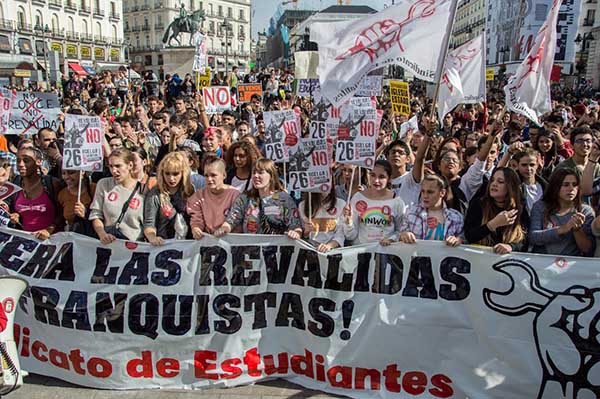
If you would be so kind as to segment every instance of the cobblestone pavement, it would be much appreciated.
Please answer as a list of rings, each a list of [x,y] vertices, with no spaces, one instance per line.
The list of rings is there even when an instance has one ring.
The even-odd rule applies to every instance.
[[[11,399],[99,399],[108,398],[131,399],[196,399],[200,398],[221,399],[282,399],[286,398],[295,399],[309,399],[342,398],[341,396],[329,395],[319,391],[310,390],[283,380],[275,380],[247,386],[222,389],[215,389],[188,391],[166,390],[130,390],[126,391],[104,390],[85,388],[55,379],[38,375],[31,375],[25,379],[25,386],[3,398]]]

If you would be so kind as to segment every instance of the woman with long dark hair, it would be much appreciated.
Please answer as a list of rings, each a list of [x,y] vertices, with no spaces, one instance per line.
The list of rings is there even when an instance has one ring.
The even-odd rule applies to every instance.
[[[276,166],[272,160],[261,158],[253,165],[252,180],[253,188],[239,196],[233,205],[224,223],[213,234],[219,238],[239,226],[244,233],[261,234],[284,234],[293,239],[301,238],[302,226],[297,207],[292,197],[285,191],[278,174]]]
[[[576,171],[565,168],[558,168],[551,176],[548,186],[541,200],[534,205],[532,211],[529,238],[533,248],[533,252],[569,256],[591,255],[593,248],[593,240],[591,232],[591,225],[594,218],[594,212],[590,207],[582,203],[580,188],[580,178]]]
[[[543,178],[548,179],[559,163],[564,159],[569,157],[568,152],[564,152],[563,147],[559,149],[556,138],[556,134],[550,130],[542,128],[538,132],[532,147],[540,153],[542,161],[542,167],[539,173]]]
[[[251,176],[252,166],[260,156],[258,150],[249,141],[240,141],[233,143],[227,151],[225,157],[226,164],[228,169],[225,183],[230,185],[242,192],[246,191],[252,188]]]
[[[345,205],[344,201],[336,197],[335,192],[335,188],[333,185],[329,193],[307,193],[305,200],[301,201],[299,206],[301,218],[304,222],[304,236],[321,252],[327,252],[332,249],[344,246],[343,217],[343,209]]]
[[[528,225],[528,216],[525,208],[520,185],[520,179],[514,170],[504,167],[496,169],[492,174],[484,195],[480,199],[477,195],[470,201],[465,220],[465,238],[470,243],[493,247],[494,253],[505,254],[514,251],[519,251],[526,248],[526,229]]]

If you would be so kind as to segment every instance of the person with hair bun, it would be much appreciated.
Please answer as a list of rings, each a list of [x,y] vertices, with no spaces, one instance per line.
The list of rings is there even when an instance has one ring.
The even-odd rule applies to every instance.
[[[261,234],[285,234],[291,239],[297,239],[301,237],[302,231],[302,225],[298,209],[292,197],[285,191],[279,178],[276,166],[272,160],[261,158],[253,165],[252,180],[253,188],[238,197],[222,226],[215,231],[214,235],[220,237],[239,227],[244,233]]]
[[[461,244],[463,240],[463,228],[464,222],[462,214],[456,210],[446,207],[445,198],[449,189],[449,185],[446,179],[435,174],[426,174],[421,184],[420,204],[416,204],[409,207],[400,227],[399,241],[409,244],[414,244],[417,239],[422,240],[433,240],[444,241],[447,245],[455,247]]]
[[[25,231],[31,232],[37,239],[46,240],[52,234],[62,228],[63,220],[62,210],[57,204],[57,196],[61,188],[58,180],[53,177],[41,174],[43,155],[41,151],[34,147],[23,147],[17,151],[17,166],[19,174],[14,183],[23,189],[6,200],[11,210],[11,221]]]
[[[188,198],[193,195],[194,189],[190,181],[190,171],[189,164],[186,154],[179,152],[173,152],[166,155],[158,166],[157,177],[157,185],[149,191],[145,198],[144,205],[144,234],[146,238],[152,245],[159,246],[164,244],[164,239],[178,238],[183,239],[187,236],[187,215],[185,211]]]
[[[403,200],[395,195],[391,188],[392,165],[386,160],[377,160],[370,172],[370,179],[369,186],[366,190],[354,194],[349,204],[344,207],[344,223],[343,228],[346,239],[356,244],[379,242],[386,244],[398,238],[398,230],[405,211],[405,204]]]
[[[190,223],[192,235],[194,239],[199,240],[203,238],[204,234],[214,234],[217,229],[222,226],[233,204],[238,197],[239,191],[235,188],[224,183],[226,176],[225,162],[217,156],[212,155],[207,157],[203,163],[205,187],[197,191],[187,200],[187,212],[191,219]]]
[[[90,214],[89,218],[98,237],[103,244],[110,244],[118,238],[133,241],[139,241],[143,238],[144,204],[144,197],[141,191],[141,185],[134,176],[134,156],[128,149],[120,148],[111,152],[109,159],[109,167],[112,177],[104,178],[97,183],[94,199],[90,207]]]

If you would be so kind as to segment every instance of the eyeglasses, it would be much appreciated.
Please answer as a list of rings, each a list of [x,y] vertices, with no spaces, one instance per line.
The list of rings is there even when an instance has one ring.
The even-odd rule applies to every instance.
[[[459,161],[457,158],[449,157],[444,157],[440,159],[449,164],[453,163],[458,165]]]
[[[590,139],[576,139],[574,140],[575,144],[591,144],[592,142],[592,140]]]

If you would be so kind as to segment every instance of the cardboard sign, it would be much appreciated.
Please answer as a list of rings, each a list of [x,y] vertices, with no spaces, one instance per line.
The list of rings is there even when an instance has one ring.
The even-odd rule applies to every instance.
[[[320,90],[320,84],[318,79],[298,79],[296,94],[299,97],[312,97],[317,90],[321,91]]]
[[[9,182],[4,182],[0,187],[0,201],[2,201],[14,194],[22,190],[22,188],[16,185]]]
[[[290,189],[294,191],[315,192],[329,192],[331,188],[331,147],[327,141],[322,139],[301,139],[297,146],[289,149],[289,158],[290,166],[289,179]]]
[[[392,111],[394,114],[405,115],[407,116],[410,115],[410,97],[409,86],[408,82],[397,81],[395,80],[390,80],[390,95],[392,106]]]
[[[493,81],[495,76],[494,69],[490,68],[489,68],[487,69],[486,70],[486,81]]]
[[[383,68],[379,68],[373,71],[372,71],[360,81],[359,85],[356,91],[355,96],[364,97],[377,96],[381,96],[382,92],[383,78]]]
[[[278,163],[289,161],[289,148],[298,145],[301,132],[300,129],[300,124],[296,114],[293,110],[282,110],[280,111],[269,111],[263,113],[266,130],[266,138],[265,149],[266,157]]]
[[[371,107],[357,107],[351,104],[347,104],[342,107],[339,120],[336,148],[336,162],[343,164],[352,164],[371,169],[375,161],[376,140],[379,132],[379,126],[377,126],[378,114],[376,109]]]
[[[212,86],[203,88],[203,92],[204,102],[206,109],[206,114],[212,114],[221,113],[226,110],[231,110],[231,96],[229,87],[223,86]]]
[[[398,140],[404,138],[409,132],[413,132],[412,133],[419,131],[418,120],[417,114],[410,119],[406,122],[402,123],[400,127],[400,131],[398,136]]]
[[[16,92],[5,88],[0,88],[0,134],[6,134],[7,130],[8,130],[9,122],[12,112],[13,105],[16,98]]]
[[[57,95],[53,93],[39,92],[17,92],[15,100],[13,104],[12,113],[10,117],[7,130],[5,134],[30,135],[36,134],[39,129],[44,128],[49,128],[57,132],[59,124],[59,116],[61,112],[60,105]]]
[[[201,91],[203,88],[208,87],[210,86],[211,76],[211,68],[207,66],[204,70],[204,74],[197,74],[197,83],[196,81],[197,87],[197,91]]]
[[[67,114],[65,120],[65,136],[62,168],[66,170],[101,171],[103,160],[103,145],[104,134],[100,118],[93,116],[84,116]]]
[[[239,102],[242,103],[246,102],[250,102],[253,95],[256,94],[262,97],[262,85],[259,83],[253,83],[249,84],[238,84],[238,94]]]

